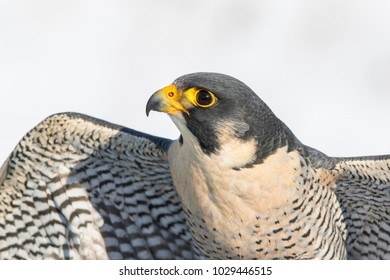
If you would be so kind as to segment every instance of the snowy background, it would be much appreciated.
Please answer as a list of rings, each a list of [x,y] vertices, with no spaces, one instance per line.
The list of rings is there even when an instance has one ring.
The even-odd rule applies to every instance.
[[[56,112],[77,111],[149,133],[170,138],[178,137],[178,131],[168,117],[162,114],[152,113],[148,119],[145,114],[145,105],[151,94],[183,74],[199,71],[222,72],[239,78],[251,87],[293,131],[301,141],[330,155],[348,156],[390,153],[390,1],[363,1],[309,0],[287,1],[231,0],[163,1],[159,0],[111,1],[0,0],[0,163],[4,161],[22,136],[44,118]]]

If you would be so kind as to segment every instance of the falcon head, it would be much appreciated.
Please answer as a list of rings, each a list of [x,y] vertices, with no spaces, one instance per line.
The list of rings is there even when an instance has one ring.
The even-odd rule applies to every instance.
[[[147,115],[153,110],[168,113],[182,134],[181,141],[196,141],[206,155],[218,153],[223,144],[227,141],[232,140],[255,143],[256,155],[251,163],[259,163],[279,148],[288,145],[290,150],[296,141],[289,129],[278,119],[264,102],[246,85],[237,79],[227,75],[215,73],[206,73],[202,72],[181,76],[170,85],[163,88],[152,95],[147,104],[146,111]]]

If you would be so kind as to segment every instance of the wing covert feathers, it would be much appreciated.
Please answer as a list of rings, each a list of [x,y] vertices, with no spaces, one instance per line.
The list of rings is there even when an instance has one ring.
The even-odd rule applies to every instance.
[[[166,152],[170,144],[169,140],[155,137],[79,114],[65,113],[51,116],[43,121],[24,136],[12,153],[8,161],[0,170],[0,259],[128,259],[161,259],[194,258],[191,239],[177,194],[172,182]]]
[[[347,230],[347,238],[346,242],[348,258],[353,259],[390,259],[390,156],[382,156],[380,157],[368,157],[339,159],[333,170],[337,179],[335,189],[345,221]]]

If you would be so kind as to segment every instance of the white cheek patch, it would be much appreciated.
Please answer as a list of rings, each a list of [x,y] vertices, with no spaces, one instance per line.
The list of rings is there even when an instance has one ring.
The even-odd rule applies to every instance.
[[[241,168],[252,163],[256,160],[257,142],[254,138],[244,140],[239,137],[245,137],[245,134],[250,128],[248,124],[244,122],[232,122],[224,122],[219,124],[216,128],[216,136],[220,145],[219,149],[216,153],[204,158],[205,161],[209,160],[216,163],[221,168],[232,169]],[[194,152],[201,158],[203,157],[203,153],[198,145],[196,138],[188,129],[185,124],[185,120],[181,113],[177,115],[170,115],[171,118],[180,131],[185,140],[186,144],[190,145],[194,148]]]
[[[253,139],[244,140],[239,138],[244,136],[249,129],[250,128],[248,124],[243,122],[224,122],[218,126],[217,133],[218,137],[218,141],[221,145],[217,154],[213,157],[220,162],[221,167],[232,168],[239,168],[252,163],[256,160],[257,141]]]
[[[237,138],[232,138],[223,144],[218,152],[215,157],[220,163],[221,167],[232,168],[239,168],[249,164],[253,163],[256,159],[257,142],[253,139],[246,141],[241,140]]]

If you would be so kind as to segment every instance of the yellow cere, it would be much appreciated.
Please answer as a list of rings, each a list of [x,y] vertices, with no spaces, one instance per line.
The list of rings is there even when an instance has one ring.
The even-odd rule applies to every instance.
[[[166,98],[172,99],[178,101],[180,99],[179,96],[176,86],[172,84],[172,85],[167,86],[162,89],[162,90],[166,96]]]
[[[176,86],[173,84],[163,88],[161,91],[163,95],[164,102],[166,105],[163,109],[164,112],[171,114],[176,114],[179,112],[183,112],[188,114],[188,112],[182,104],[181,101],[182,97],[180,92],[178,91]]]

